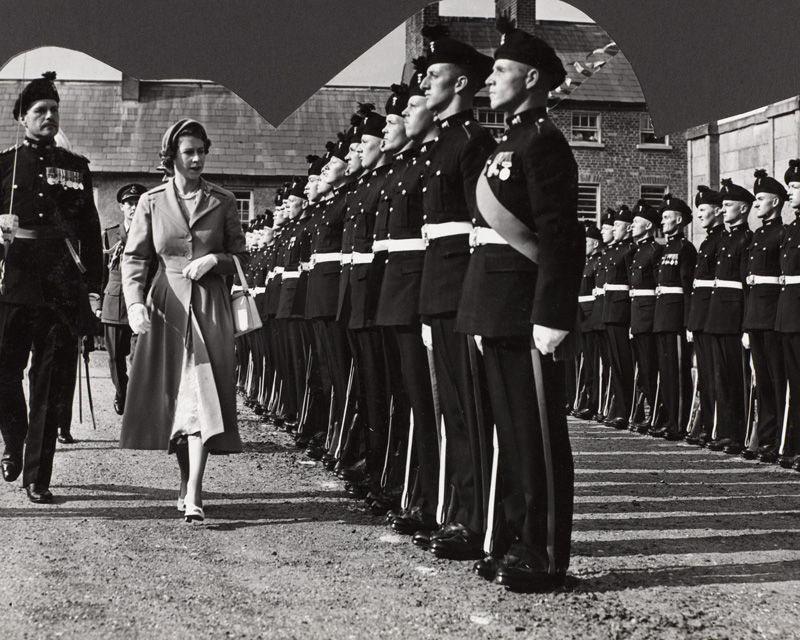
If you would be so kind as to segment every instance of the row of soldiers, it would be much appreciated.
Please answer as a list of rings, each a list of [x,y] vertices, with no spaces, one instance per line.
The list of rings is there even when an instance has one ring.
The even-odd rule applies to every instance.
[[[654,436],[687,443],[800,470],[800,234],[799,218],[784,226],[782,212],[787,201],[796,215],[800,214],[800,160],[791,160],[783,178],[786,187],[759,168],[755,173],[752,191],[725,178],[718,191],[700,185],[694,201],[698,222],[707,234],[697,251],[683,231],[693,219],[691,207],[669,193],[658,210],[641,200],[630,210],[624,206],[603,215],[601,228],[587,228],[586,259],[579,300],[582,311],[582,355],[576,360],[573,415]],[[761,226],[752,232],[747,221],[753,208]],[[656,242],[655,231],[661,228],[667,243]]]
[[[577,315],[584,233],[577,216],[577,167],[568,142],[547,116],[547,96],[567,75],[552,47],[501,19],[502,40],[493,60],[435,26],[422,30],[429,46],[409,84],[394,85],[383,114],[364,104],[323,155],[308,155],[309,175],[295,179],[278,194],[272,227],[260,221],[247,233],[253,257],[241,286],[254,295],[264,327],[238,338],[239,386],[258,414],[294,433],[297,445],[347,482],[347,494],[362,500],[394,530],[442,558],[477,561],[473,570],[514,590],[551,589],[562,585],[569,560],[574,470],[566,423],[565,361],[552,357],[556,347],[567,350]],[[507,112],[509,127],[499,143],[473,119],[473,98],[486,83],[493,108]]]

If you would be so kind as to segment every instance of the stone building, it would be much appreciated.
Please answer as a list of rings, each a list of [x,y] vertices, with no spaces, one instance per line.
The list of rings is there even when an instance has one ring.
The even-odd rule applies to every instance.
[[[697,185],[705,184],[716,188],[722,178],[730,178],[737,184],[752,190],[755,169],[765,169],[782,182],[789,159],[800,158],[800,98],[794,97],[749,113],[691,129],[687,133],[688,162],[690,189],[695,192]],[[788,223],[795,218],[789,206],[785,206],[783,212],[784,221]],[[698,224],[693,232],[695,242],[699,242],[705,234]],[[760,225],[752,211],[749,222],[753,229]]]

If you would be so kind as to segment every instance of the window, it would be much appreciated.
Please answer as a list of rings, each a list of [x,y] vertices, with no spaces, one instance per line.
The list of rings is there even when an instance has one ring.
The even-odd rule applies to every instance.
[[[644,200],[649,204],[657,208],[662,204],[664,195],[668,190],[668,186],[664,185],[641,185],[640,190],[640,198]]]
[[[245,224],[249,222],[251,218],[253,207],[252,198],[253,194],[252,191],[234,191],[235,198],[241,224]]]
[[[504,113],[500,111],[496,111],[486,108],[478,108],[476,111],[476,120],[492,134],[498,141],[504,133],[505,129],[505,118]]]
[[[649,114],[643,113],[640,116],[640,138],[639,145],[654,145],[665,146],[669,145],[669,136],[656,136],[654,130],[651,118],[650,118]]]
[[[600,113],[576,112],[572,113],[571,140],[575,142],[601,143]]]
[[[582,222],[586,222],[597,225],[599,216],[599,206],[600,200],[599,193],[600,189],[599,184],[581,183],[578,186],[578,212],[579,218]]]

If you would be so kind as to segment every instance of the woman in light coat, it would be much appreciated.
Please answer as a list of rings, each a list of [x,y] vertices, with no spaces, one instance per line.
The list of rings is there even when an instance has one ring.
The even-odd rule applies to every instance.
[[[170,177],[165,183],[142,196],[136,209],[122,261],[123,290],[131,328],[140,336],[130,376],[128,396],[121,432],[121,447],[135,449],[162,449],[177,453],[181,476],[178,506],[188,523],[204,520],[201,495],[203,475],[208,453],[232,453],[241,451],[236,412],[234,332],[229,293],[224,276],[235,273],[234,256],[246,263],[248,253],[233,194],[201,178],[210,142],[202,125],[194,120],[181,120],[169,128],[162,139],[162,166]],[[158,261],[158,270],[146,300],[144,294],[148,265],[154,256]]]

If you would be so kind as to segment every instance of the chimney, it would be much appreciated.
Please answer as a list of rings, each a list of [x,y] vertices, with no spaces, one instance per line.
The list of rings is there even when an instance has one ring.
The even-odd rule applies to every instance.
[[[122,101],[138,101],[140,96],[139,87],[139,80],[122,73],[121,92]]]
[[[440,19],[438,2],[433,2],[406,21],[406,60],[409,61],[418,56],[424,53],[424,43],[420,32],[423,26],[433,25],[438,23]]]
[[[535,34],[536,28],[536,0],[495,0],[496,16],[505,15],[516,20],[516,27],[531,34]]]

